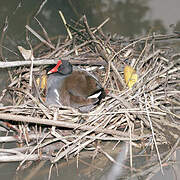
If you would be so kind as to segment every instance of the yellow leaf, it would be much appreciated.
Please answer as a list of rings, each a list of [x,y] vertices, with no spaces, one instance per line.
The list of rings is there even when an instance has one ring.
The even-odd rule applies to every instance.
[[[47,75],[43,75],[42,78],[41,83],[41,87],[42,89],[46,88],[47,82]]]
[[[47,75],[42,75],[42,76],[37,78],[36,81],[37,84],[41,89],[45,89],[47,84]]]
[[[124,71],[124,78],[126,83],[129,88],[132,88],[135,83],[136,83],[138,79],[138,75],[137,75],[135,70],[130,66],[125,66]]]

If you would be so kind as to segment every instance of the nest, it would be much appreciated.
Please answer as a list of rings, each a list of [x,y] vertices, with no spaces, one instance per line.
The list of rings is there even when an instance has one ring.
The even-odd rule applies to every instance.
[[[33,54],[37,57],[31,62],[26,60],[23,66],[20,65],[11,72],[11,78],[9,86],[3,92],[1,96],[1,101],[8,95],[11,105],[5,105],[0,108],[0,120],[10,128],[14,135],[4,136],[0,137],[0,142],[18,142],[19,147],[13,147],[10,152],[8,149],[1,150],[7,154],[0,157],[1,162],[5,155],[7,161],[21,161],[19,169],[25,161],[31,161],[41,159],[49,160],[54,164],[63,158],[68,158],[76,156],[81,152],[92,152],[99,151],[112,160],[105,152],[104,144],[98,142],[125,142],[130,143],[130,154],[132,155],[132,147],[145,148],[149,146],[154,146],[158,155],[160,164],[164,162],[158,151],[158,145],[172,143],[177,146],[180,137],[179,114],[180,104],[179,100],[180,94],[180,82],[179,55],[169,51],[169,49],[157,44],[157,40],[174,38],[170,36],[156,35],[131,40],[127,40],[110,36],[104,34],[101,28],[105,23],[95,28],[90,28],[85,17],[81,21],[71,26],[66,24],[67,29],[71,31],[72,38],[57,39],[53,42],[48,38],[40,44],[33,48]],[[69,107],[53,108],[49,108],[44,104],[45,90],[36,80],[44,75],[45,64],[51,64],[57,62],[59,57],[64,60],[69,59],[73,65],[80,65],[88,69],[98,77],[101,83],[108,93],[106,97],[101,104],[88,113],[82,113],[75,109]],[[138,75],[138,79],[132,88],[128,88],[124,80],[124,74],[123,70],[126,65],[133,67]],[[56,47],[52,44],[56,43]],[[37,64],[41,61],[41,65]],[[31,67],[27,66],[31,63]],[[132,157],[130,163],[132,165]]]

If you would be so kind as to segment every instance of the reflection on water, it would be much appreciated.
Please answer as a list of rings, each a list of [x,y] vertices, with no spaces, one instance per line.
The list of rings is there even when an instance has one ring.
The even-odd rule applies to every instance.
[[[107,17],[111,17],[109,21],[104,27],[105,32],[116,33],[122,36],[131,37],[138,35],[150,33],[155,32],[159,32],[164,33],[172,29],[168,27],[171,23],[177,25],[177,29],[180,29],[180,19],[178,19],[180,12],[176,7],[179,5],[180,7],[180,1],[176,0],[171,1],[171,7],[172,7],[171,12],[173,12],[174,16],[171,13],[171,17],[164,9],[167,9],[169,4],[167,1],[163,1],[163,8],[160,4],[158,0],[156,6],[156,1],[151,0],[81,0],[55,0],[51,1],[47,1],[41,10],[37,17],[45,28],[50,36],[55,36],[61,34],[67,34],[63,24],[58,12],[59,8],[62,11],[68,23],[72,23],[72,19],[76,21],[84,14],[87,16],[88,22],[90,26],[97,26],[103,22]],[[28,1],[22,1],[0,0],[0,18],[1,32],[2,32],[5,22],[6,17],[8,22],[8,27],[6,31],[6,35],[2,45],[4,45],[15,52],[17,52],[17,45],[27,46],[25,35],[25,25],[28,24],[36,31],[39,32],[40,28],[38,24],[34,18],[33,18],[38,11],[40,6],[41,1],[34,0]],[[7,57],[5,58],[18,59],[19,58],[9,51],[3,49],[3,54]],[[32,44],[36,44],[40,41],[32,36],[29,32],[30,39]],[[168,21],[166,23],[166,16]]]
[[[64,160],[57,164],[57,166],[52,169],[51,180],[59,180],[57,179],[66,180],[70,179],[75,180],[117,180],[125,180],[130,179],[132,180],[145,179],[148,177],[153,180],[169,180],[176,176],[178,180],[180,169],[180,164],[175,162],[180,156],[180,152],[178,149],[172,160],[168,166],[165,162],[163,166],[164,174],[163,176],[159,167],[159,163],[157,159],[156,153],[149,154],[145,152],[141,155],[138,149],[134,149],[133,162],[133,171],[138,174],[134,176],[129,167],[129,153],[125,155],[123,148],[126,146],[119,145],[113,151],[114,144],[107,144],[104,148],[104,152],[108,153],[111,157],[117,160],[119,164],[114,164],[107,159],[104,154],[98,153],[94,160],[92,160],[94,153],[90,151],[80,154],[77,165],[77,158],[72,158],[68,160],[69,161]],[[1,179],[9,179],[20,180],[24,179],[29,180],[47,180],[48,178],[50,167],[50,163],[45,161],[35,162],[28,168],[16,173],[16,169],[20,163],[6,163],[0,165],[0,173]],[[168,147],[160,146],[159,149],[162,153],[167,151]],[[151,163],[157,163],[158,167],[151,168]],[[116,176],[112,176],[110,172],[116,171]],[[119,175],[118,169],[122,171]],[[151,171],[155,173],[151,175]],[[141,175],[146,174],[146,177]],[[120,162],[123,162],[122,166]],[[126,160],[124,161],[124,157]],[[132,173],[132,177],[130,177]]]
[[[110,21],[105,27],[106,31],[120,34],[126,36],[130,36],[139,35],[150,31],[159,31],[165,33],[168,29],[166,19],[166,15],[168,20],[169,25],[173,23],[178,24],[180,23],[180,19],[177,20],[176,15],[180,14],[176,7],[180,4],[179,0],[175,0],[176,2],[171,1],[171,7],[174,7],[175,11],[170,10],[175,14],[170,16],[167,12],[164,12],[164,8],[167,9],[166,4],[163,0],[163,6],[156,6],[156,1],[142,0],[98,0],[100,1],[92,0],[74,0],[76,1],[68,0],[55,0],[53,1],[48,1],[46,3],[37,17],[45,27],[50,35],[55,35],[65,33],[65,29],[58,14],[58,10],[61,9],[68,22],[70,23],[70,19],[78,20],[84,13],[88,18],[89,24],[92,26],[96,26],[108,17],[110,17]],[[30,24],[37,31],[39,27],[33,18],[39,8],[41,2],[36,0],[26,1],[20,1],[0,0],[0,15],[1,28],[5,19],[8,15],[9,28],[8,26],[8,35],[11,39],[15,39],[20,42],[20,38],[24,39],[25,25]],[[154,6],[154,11],[150,8]],[[154,18],[153,14],[157,15]],[[170,17],[172,18],[170,21]]]

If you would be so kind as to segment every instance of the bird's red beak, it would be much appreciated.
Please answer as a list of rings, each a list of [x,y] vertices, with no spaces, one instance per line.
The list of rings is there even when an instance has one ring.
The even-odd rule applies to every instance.
[[[60,59],[57,64],[54,68],[47,72],[49,73],[46,74],[51,74],[57,72],[58,70],[58,69],[62,63],[62,61]]]

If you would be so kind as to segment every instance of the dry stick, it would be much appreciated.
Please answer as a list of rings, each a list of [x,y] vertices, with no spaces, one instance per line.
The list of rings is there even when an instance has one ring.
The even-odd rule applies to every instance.
[[[61,140],[59,137],[57,141],[57,137],[55,142],[53,138],[55,137],[50,137],[53,139],[52,142],[52,143],[49,141],[49,143],[43,143],[37,148],[39,152],[39,149],[41,149],[41,152],[47,153],[48,150],[49,152],[49,147],[46,148],[46,146],[51,145],[51,149],[55,150],[59,150],[59,146],[55,145],[57,144],[52,144],[53,143],[58,141],[62,141]],[[19,148],[13,148],[11,149],[19,152],[24,153],[28,151],[28,152],[33,151],[31,150],[35,147],[34,145],[30,145],[29,147],[27,146]],[[47,135],[45,134],[40,138],[45,138],[43,137]],[[49,135],[47,138],[46,136],[46,140],[49,139]],[[36,136],[36,141],[38,141],[37,137]],[[49,153],[48,156],[51,156]],[[38,154],[40,153],[38,152],[37,152]]]
[[[39,148],[42,148],[51,144],[51,145],[56,142],[58,141],[62,141],[65,145],[66,143],[65,147],[70,145],[71,144],[73,143],[67,140],[69,138],[78,138],[80,137],[75,135],[73,136],[74,135],[70,136],[64,136],[66,137],[62,136],[59,135],[58,137],[54,138],[54,136],[48,141],[45,142],[40,145]],[[89,139],[91,139],[90,136]]]
[[[54,165],[53,163],[50,167],[48,176],[48,180],[52,179],[51,178],[52,169]]]
[[[0,119],[5,120],[11,121],[24,122],[39,124],[54,126],[60,127],[64,127],[74,129],[74,128],[84,130],[90,130],[94,129],[94,133],[95,132],[103,133],[112,135],[116,135],[124,137],[129,137],[129,133],[117,131],[118,130],[112,130],[104,128],[93,129],[95,128],[94,127],[86,125],[86,126],[79,127],[79,124],[74,123],[70,123],[62,121],[55,121],[39,118],[30,117],[19,115],[14,115],[7,113],[0,113]],[[132,140],[138,140],[139,138],[140,137],[136,135],[132,135]]]
[[[145,45],[138,58],[135,63],[133,67],[135,69],[137,64],[139,63],[140,59],[145,51],[146,51],[146,49],[148,45],[148,41],[146,39],[145,44]]]
[[[167,132],[170,133],[173,138],[176,139],[179,135],[180,137],[180,126],[175,123],[172,121],[166,121],[161,119],[157,120],[159,119],[154,119],[154,123],[156,123],[156,125],[160,131],[165,131],[163,132],[167,131],[167,126],[169,129],[173,129],[173,130],[171,133],[171,131]],[[176,133],[173,132],[174,131],[176,131]]]
[[[70,38],[71,39],[72,39],[72,35],[68,27],[65,19],[64,16],[60,10],[59,9],[59,13],[65,26],[67,31]]]
[[[61,117],[64,118],[65,118],[72,121],[71,117],[75,117],[80,116],[88,117],[90,116],[94,118],[86,123],[89,123],[93,121],[93,123],[97,122],[98,119],[96,119],[101,117],[97,117],[95,116],[108,115],[112,115],[128,113],[135,113],[134,117],[136,117],[136,114],[145,114],[147,113],[146,110],[141,110],[141,108],[130,108],[134,106],[133,105],[129,103],[126,99],[119,96],[117,96],[117,100],[115,99],[113,99],[113,100],[115,104],[115,106],[114,105],[107,109],[106,108],[106,112],[103,112],[98,110],[87,113],[81,113],[77,111],[77,110],[67,106],[61,106]],[[47,114],[47,110],[48,111],[53,109],[49,109],[38,101],[38,100],[29,93],[26,91],[21,89],[15,88],[12,89],[12,90],[21,92],[29,96],[32,100],[35,103],[40,107],[36,107],[18,106],[10,106],[0,107],[0,111],[3,112],[11,112],[22,113],[26,115],[30,113],[28,112],[34,109],[40,113],[43,111],[41,108],[43,107],[44,110]],[[153,116],[154,115],[160,116],[164,116],[168,113],[165,111],[159,112],[153,111],[149,111],[149,114]],[[113,107],[120,105],[121,102],[121,104],[122,108],[117,109],[119,110],[114,110]],[[105,104],[104,102],[100,107],[101,108],[103,108]],[[111,97],[116,97],[116,96],[111,94]],[[110,105],[112,103],[111,100],[108,104]],[[23,112],[21,111],[23,108]],[[155,107],[152,108],[156,108],[156,105]],[[104,117],[101,118],[104,119]],[[82,124],[83,126],[85,125],[83,124]],[[174,93],[173,91],[172,94]],[[160,111],[162,110],[157,110]]]
[[[75,51],[76,51],[82,47],[86,47],[84,46],[93,42],[92,40],[89,41],[84,41],[86,42],[79,44],[81,45],[78,45],[71,50],[70,50],[65,54],[62,56],[68,56]]]
[[[118,95],[111,94],[110,96],[114,98],[115,98],[122,103],[124,108],[127,109],[134,107],[133,106],[133,104],[129,102],[128,101],[127,99],[126,101],[125,97],[124,99],[122,95],[124,94],[121,94],[121,96],[116,96]],[[144,117],[140,114],[136,115],[139,116],[140,119],[143,120],[146,125],[149,125],[148,120],[146,118],[142,118]],[[160,115],[164,115],[166,114],[162,114]],[[129,112],[130,114],[130,111],[126,111]],[[125,91],[126,93],[128,92],[126,91]],[[153,113],[155,113],[154,111]]]
[[[8,51],[18,57],[20,57],[20,55],[15,52],[7,47],[1,44],[0,43],[0,47],[7,50]]]
[[[162,174],[164,175],[164,173],[161,160],[159,152],[157,145],[157,143],[155,137],[154,128],[153,130],[152,122],[150,117],[148,108],[147,104],[148,104],[147,100],[147,96],[144,92],[145,101],[145,105],[147,113],[147,115],[151,129],[152,133],[152,135],[154,143],[157,153],[160,165]]]
[[[26,157],[26,160],[31,161],[36,161],[40,159],[39,155],[35,154],[28,156],[30,155],[20,154],[22,155],[17,154],[19,155],[15,155],[9,156],[10,155],[6,156],[7,155],[0,156],[0,162],[14,162],[23,161]],[[42,156],[41,159],[51,159],[45,156]]]
[[[44,34],[44,35],[49,43],[52,45],[52,43],[49,37],[48,38],[48,33],[46,31],[43,27],[39,20],[35,17],[33,18],[37,21],[41,28]]]
[[[180,36],[178,35],[173,35],[175,34],[171,35],[173,34],[169,34],[167,35],[154,35],[148,36],[148,38],[146,37],[140,38],[129,40],[121,40],[117,42],[122,43],[133,43],[138,42],[145,43],[147,41],[153,41],[151,40],[155,39],[155,41],[167,40],[172,39],[176,39],[176,40],[180,38]]]
[[[113,60],[118,55],[125,50],[128,48],[136,44],[135,44],[144,40],[146,41],[149,40],[150,38],[152,38],[152,36],[146,37],[137,40],[137,41],[134,41],[123,48],[119,51],[113,55],[113,57],[110,60]],[[154,36],[153,37],[154,37]]]
[[[44,6],[47,2],[49,0],[44,0],[40,6],[38,10],[35,15],[36,17],[38,15]]]
[[[0,149],[0,153],[6,153],[10,154],[8,153],[13,154],[22,155],[22,153],[18,151],[10,149]]]
[[[8,17],[6,17],[5,24],[3,28],[2,35],[0,41],[0,45],[4,44],[3,43],[3,39],[4,41],[5,34],[8,28]],[[2,59],[2,61],[6,61],[6,60],[3,55],[2,46],[0,46],[0,55]],[[8,74],[10,78],[11,82],[13,82],[13,80],[12,75],[10,70],[8,70]]]
[[[0,55],[3,61],[4,61],[4,58],[2,50],[2,45],[4,38],[6,30],[7,32],[8,26],[8,17],[6,17],[5,21],[5,25],[4,25],[1,37],[0,44],[1,44],[0,49]]]
[[[86,135],[85,138],[88,139],[94,140],[92,142],[96,140],[109,141],[129,141],[129,137],[113,137],[97,136],[99,135],[94,136],[90,136]],[[80,134],[79,136],[75,135],[69,135],[71,136],[67,136],[63,137],[63,136],[55,138],[51,137],[47,137],[52,139],[50,139],[50,140],[40,145],[39,148],[42,148],[50,144],[52,144],[58,141],[63,141],[61,142],[65,143],[65,139],[67,141],[66,139],[72,138],[76,138],[76,139],[80,137]],[[5,141],[6,139],[15,140],[13,139],[18,140],[12,137],[11,139],[10,138],[3,137],[4,141],[3,139],[3,141],[2,141],[0,142],[5,142],[4,139]],[[68,142],[67,145],[70,145],[71,143],[72,142]],[[44,135],[41,135],[41,139],[42,137]],[[140,139],[145,137],[143,136]]]
[[[14,136],[1,136],[0,139],[0,143],[2,143],[7,142],[5,143],[10,142],[16,142],[20,140],[16,137]],[[28,136],[29,140],[33,140],[37,138],[38,135],[39,139],[40,139],[47,135],[47,133],[42,133],[40,134],[28,134]],[[50,135],[47,137],[52,139],[54,137]],[[24,137],[22,137],[21,140],[24,140]]]
[[[132,176],[131,178],[135,177],[142,176],[146,173],[146,176],[149,172],[153,172],[153,169],[155,169],[159,167],[159,162],[158,165],[153,165],[148,163],[144,168],[143,166],[144,171],[142,172],[137,173]],[[170,158],[171,156],[176,150],[179,144],[180,140],[180,138],[178,138],[176,142],[169,152],[162,160],[163,163],[167,162]]]
[[[8,89],[4,89],[2,92],[2,95],[0,97],[0,102],[1,102],[6,93]],[[12,81],[12,82],[9,86],[8,84],[8,88],[10,88],[19,81],[18,80],[17,78],[16,80]]]
[[[55,107],[53,109],[54,113],[53,114],[53,121],[57,121],[58,116],[59,112],[59,109]],[[56,133],[55,128],[57,127],[53,126],[52,125],[51,131],[51,135],[56,136],[54,137],[59,137],[57,136],[60,134]]]
[[[64,16],[60,10],[59,13],[61,17],[66,29],[71,40],[73,39],[73,38],[68,26],[67,25],[66,21],[64,17]],[[78,52],[76,48],[75,50],[75,54],[78,55]]]
[[[76,155],[85,147],[89,144],[93,142],[95,139],[91,139],[82,144],[78,147],[77,147],[72,151],[76,151],[75,155]],[[108,116],[107,118],[103,118],[105,119],[100,123],[98,125],[100,128],[102,124],[104,129],[107,124],[108,123],[106,119],[108,119]],[[96,136],[98,137],[105,136],[107,135],[103,135],[103,133],[100,133]],[[85,134],[87,137],[87,133],[93,132],[91,131],[89,132],[88,132],[82,135],[82,138]],[[111,129],[114,127],[112,126],[110,127],[108,128]]]
[[[129,116],[131,116],[127,113],[126,112],[126,117],[129,128],[129,134],[130,138],[129,142],[131,142],[129,144],[130,148],[129,146],[130,160],[130,164],[131,172],[133,167],[133,163],[132,156],[133,156],[132,151],[132,137],[131,139],[132,135],[132,129],[130,120]]]
[[[73,151],[71,151],[71,153],[75,152],[74,154],[75,156],[79,154],[81,150],[90,144],[92,144],[95,141],[95,139],[90,139],[91,140],[86,141],[82,144],[77,147],[73,149]],[[97,136],[97,137],[100,137],[103,136],[103,133],[99,133]],[[75,151],[76,151],[76,152]]]
[[[38,34],[30,27],[28,25],[24,26],[35,36],[42,42],[48,46],[52,49],[55,49],[55,47],[44,39]]]
[[[67,57],[62,57],[61,60],[69,60],[70,63],[74,64],[87,65],[104,65],[102,66],[106,65],[105,61],[103,60],[98,60],[98,63],[97,60],[86,60],[86,58],[83,58],[83,59],[79,57],[74,58],[74,57],[69,56]],[[18,61],[4,62],[0,62],[0,68],[6,68],[22,66],[29,66],[31,65],[31,61],[27,61],[29,60],[25,61]],[[56,64],[58,62],[59,58],[57,59],[34,59],[34,63],[33,61],[34,66],[47,65],[52,64]],[[68,59],[72,59],[70,60]],[[83,60],[80,60],[81,59]]]
[[[104,60],[108,63],[110,63],[110,65],[112,69],[117,76],[122,86],[125,87],[126,85],[124,81],[116,68],[111,61],[115,58],[111,58],[111,60],[109,60],[109,57],[108,57],[106,52],[103,48],[101,43],[97,42],[95,37],[93,33],[91,31],[88,25],[86,17],[84,15],[84,23],[87,31],[92,39],[98,43],[95,44],[98,51]]]
[[[39,48],[40,50],[43,45],[44,47],[44,43],[40,42],[41,43],[36,44],[33,49],[35,50],[33,51],[37,51]],[[57,40],[57,38],[64,38],[64,36],[60,35],[58,35],[56,36],[52,38],[49,38],[52,40],[50,41]],[[49,55],[47,54],[43,56]],[[65,42],[63,43],[68,43],[66,42]],[[57,47],[56,46],[56,48],[57,48]],[[44,48],[43,47],[43,49],[44,49]],[[49,53],[50,53],[50,52],[49,51]]]
[[[16,88],[11,89],[9,90],[15,90],[23,93],[27,95],[31,98],[33,102],[37,104],[39,107],[44,113],[47,117],[48,119],[52,119],[51,115],[49,114],[48,113],[48,108],[46,107],[41,103],[27,91],[22,89]]]
[[[68,144],[70,142],[64,138],[62,137],[64,136],[62,136],[56,132],[55,128],[56,130],[56,127],[54,126],[52,126],[51,131],[51,135],[61,140],[64,144]],[[57,121],[59,112],[59,109],[55,107],[53,110],[54,110],[54,114],[53,121]]]
[[[110,76],[110,72],[111,62],[109,62],[108,65],[106,72],[105,79],[104,77],[103,88],[105,86]]]
[[[97,125],[98,126],[92,127],[94,128],[84,133],[78,138],[76,139],[72,142],[70,143],[73,143],[72,146],[68,147],[67,149],[60,153],[60,151],[57,153],[55,158],[50,162],[55,163],[58,161],[66,155],[72,153],[77,150],[77,144],[82,138],[91,133],[97,129],[101,126],[103,122]],[[90,140],[86,141],[83,145],[85,146],[88,145],[88,144],[93,142],[95,140]],[[101,136],[102,133],[98,134]]]
[[[105,18],[105,21],[100,24],[93,32],[94,33],[95,33],[107,23],[110,19],[109,16],[106,20]]]
[[[178,115],[170,111],[166,111],[161,109],[157,106],[153,107],[151,107],[159,111],[163,112],[167,114],[169,114],[179,119],[180,119],[180,115]]]
[[[136,67],[140,60],[143,55],[144,51],[145,52],[147,45],[147,40],[143,49],[138,57],[135,62],[133,66],[134,69],[136,69]]]
[[[107,136],[102,133],[99,133],[98,136],[97,134],[95,139],[94,138],[90,138],[90,140],[86,141],[85,142],[74,149],[73,148],[73,152],[72,150],[71,153],[75,152],[74,155],[80,154],[78,153],[89,144],[92,143],[96,138],[100,137],[104,136],[102,137]],[[101,123],[97,126],[101,126],[99,125],[104,124],[103,126],[104,128],[107,124],[107,120],[105,118],[102,123],[101,121]],[[91,132],[87,132],[85,136],[86,137],[87,137],[87,133],[89,133]],[[108,127],[112,129],[114,127],[112,126],[110,127]]]
[[[32,87],[33,75],[33,65],[34,57],[32,56],[31,58],[31,62],[30,73],[29,86],[30,90]],[[31,92],[32,91],[30,91],[30,92]]]
[[[31,61],[30,72],[29,85],[29,90],[33,89],[32,88],[33,74],[33,64],[34,58],[33,53],[33,49],[28,37],[28,36],[27,34],[26,39],[30,47],[31,51],[30,59]]]
[[[78,35],[80,35],[78,36],[82,38],[77,38],[78,41],[82,42],[86,40],[88,40],[90,39],[86,37],[85,34],[82,33],[86,31],[84,30],[80,31],[77,29],[68,24],[66,25],[72,30]]]
[[[103,133],[101,133],[97,135],[90,138],[91,139],[93,139],[85,142],[86,143],[81,144],[81,146],[77,147],[76,146],[76,149],[72,149],[74,150],[72,151],[76,151],[76,150],[77,148],[77,151],[78,152],[75,152],[74,156],[75,155],[81,151],[82,149],[83,148],[94,141],[96,139],[102,138],[101,139],[105,137],[107,135],[103,135]],[[108,120],[104,119],[104,122],[101,123],[103,123],[106,122],[104,126],[103,124],[104,127],[107,125],[107,121]],[[114,128],[114,125],[113,125],[108,128],[112,129]],[[85,136],[86,138],[88,137],[86,136]],[[128,139],[129,141],[129,138]]]
[[[67,41],[65,44],[61,45],[59,45],[60,41],[60,38],[58,38],[58,41],[56,45],[56,49],[43,57],[47,58],[50,58],[54,56],[55,57],[57,57],[62,56],[61,54],[62,54],[61,50],[63,50],[67,48],[72,44],[72,40]],[[63,53],[63,58],[64,57],[68,56],[65,54],[64,55]],[[40,57],[42,60],[43,56]]]
[[[140,70],[146,62],[152,58],[153,58],[159,55],[162,51],[159,49],[157,50],[149,55],[149,56],[146,57],[140,67]]]
[[[46,133],[48,134],[42,138],[44,139],[41,139],[38,143],[32,150],[30,153],[30,155],[29,153],[23,161],[21,161],[21,162],[17,168],[16,171],[20,170],[21,167],[26,160],[27,162],[27,160],[32,154],[37,148],[38,150],[38,148],[41,144],[46,138],[50,133]]]
[[[14,62],[10,61],[12,62],[0,62],[0,68],[9,68],[13,67],[26,66],[30,66],[32,62],[30,61],[12,61]],[[52,64],[56,64],[58,60],[53,59],[49,60],[48,59],[44,60],[34,59],[34,65],[41,65]]]

